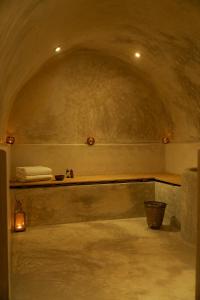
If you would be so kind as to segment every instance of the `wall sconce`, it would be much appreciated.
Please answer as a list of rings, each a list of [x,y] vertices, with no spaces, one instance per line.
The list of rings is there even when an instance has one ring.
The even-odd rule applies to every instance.
[[[22,205],[21,201],[17,200],[16,201],[16,205],[14,215],[14,231],[17,232],[22,232],[26,230],[26,218],[25,213],[22,208]]]
[[[162,142],[163,144],[167,144],[171,142],[173,135],[173,134],[172,130],[168,129],[166,129],[165,132],[162,137]]]
[[[169,137],[166,136],[162,138],[162,142],[163,144],[167,144],[171,142],[170,141]]]
[[[90,146],[94,145],[95,143],[95,141],[94,137],[88,137],[86,143]]]
[[[14,144],[15,140],[15,137],[13,136],[7,136],[6,139],[6,143],[9,144]]]

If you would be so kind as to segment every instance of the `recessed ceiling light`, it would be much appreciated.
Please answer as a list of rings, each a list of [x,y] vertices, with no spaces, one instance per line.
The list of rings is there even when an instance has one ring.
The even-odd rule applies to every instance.
[[[134,55],[136,58],[140,58],[141,56],[142,55],[138,52],[135,52]]]
[[[58,53],[61,51],[61,46],[60,48],[59,46],[55,48],[55,52]]]

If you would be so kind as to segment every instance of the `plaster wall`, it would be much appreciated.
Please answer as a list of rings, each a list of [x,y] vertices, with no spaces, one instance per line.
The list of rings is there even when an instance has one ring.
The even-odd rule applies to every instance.
[[[79,47],[92,48],[104,51],[122,59],[139,71],[146,74],[146,81],[154,87],[162,100],[166,103],[174,124],[173,133],[177,140],[182,141],[186,139],[193,141],[199,138],[199,85],[198,81],[199,75],[199,46],[200,10],[198,1],[185,0],[181,1],[156,0],[152,3],[146,0],[138,1],[133,0],[119,1],[114,0],[97,2],[89,0],[67,1],[63,0],[23,1],[19,3],[12,1],[1,1],[0,20],[0,43],[1,47],[0,52],[1,77],[0,88],[0,111],[1,115],[0,124],[0,135],[5,135],[9,115],[14,99],[23,86],[46,61],[55,54],[53,48],[60,44],[65,51]],[[137,61],[134,56],[134,51],[140,51],[142,60]]]
[[[50,61],[29,81],[19,93],[13,106],[8,125],[8,133],[16,137],[16,143],[12,148],[12,176],[14,176],[16,166],[23,165],[45,164],[51,167],[55,173],[64,173],[66,168],[73,168],[76,175],[118,174],[140,172],[160,172],[164,170],[164,161],[163,146],[160,141],[167,128],[172,126],[171,118],[159,95],[154,87],[147,79],[145,74],[116,57],[106,55],[102,52],[85,49],[77,49]],[[94,136],[97,144],[92,147],[86,145],[87,136]],[[159,115],[164,117],[158,120]]]
[[[26,212],[27,218],[28,226],[69,223],[95,220],[132,218],[144,216],[144,201],[162,201],[167,203],[164,221],[163,224],[176,228],[180,228],[180,224],[185,221],[189,222],[185,216],[182,220],[180,213],[182,191],[181,187],[171,185],[157,182],[134,182],[130,183],[98,184],[85,185],[49,187],[25,188],[11,189],[13,207],[16,199],[20,199]],[[187,198],[183,200],[187,203]],[[187,180],[184,184],[188,184]]]
[[[99,51],[83,49],[79,49],[66,54],[49,62],[29,81],[19,93],[14,103],[10,117],[8,127],[8,133],[15,136],[17,143],[57,144],[62,143],[72,144],[79,143],[85,143],[88,136],[95,136],[97,143],[112,144],[154,142],[160,141],[165,132],[173,126],[171,117],[159,94],[154,86],[148,79],[145,72],[141,71],[137,67],[133,67],[116,57],[110,56]]]
[[[181,195],[182,187],[165,184],[157,182],[155,182],[155,201],[159,201],[167,203],[167,204],[164,217],[164,224],[169,224],[173,227],[178,228],[180,228],[182,220],[181,219],[180,209],[181,205]]]
[[[10,272],[11,254],[11,235],[10,231],[11,227],[11,212],[9,192],[9,186],[8,182],[9,178],[9,147],[5,145],[0,145],[0,217],[0,263],[2,271],[0,275],[0,298],[3,300],[8,300],[10,292],[9,287],[10,275],[9,270]]]
[[[44,164],[52,168],[54,173],[63,173],[68,168],[73,168],[76,176],[77,175],[123,174],[145,172],[165,172],[178,174],[182,174],[186,168],[197,167],[197,156],[200,145],[199,143],[183,143],[179,144],[173,143],[166,145],[155,143],[149,144],[120,144],[98,144],[92,147],[82,144],[76,144],[72,145],[66,144],[16,144],[11,147],[11,155],[12,159],[11,166],[11,177],[15,178],[15,168],[19,166]]]
[[[164,171],[164,153],[162,144],[147,144],[125,145],[95,145],[91,147],[86,145],[76,145],[52,144],[48,145],[26,144],[16,144],[12,146],[11,153],[12,157],[11,174],[13,178],[15,175],[15,170],[16,166],[35,165],[45,165],[51,167],[53,170],[54,174],[65,174],[65,170],[71,167],[74,171],[75,175],[89,175],[122,174],[146,172],[160,172]]]
[[[182,193],[181,210],[180,208],[181,214],[181,234],[184,239],[189,242],[196,243],[197,237],[197,218],[198,186],[198,175],[197,168],[193,169],[189,169],[185,170],[182,176]]]
[[[154,182],[142,183],[136,182],[138,183],[104,184],[80,185],[75,186],[26,189],[13,189],[12,192],[13,198],[20,199],[26,212],[28,226],[34,226],[52,224],[66,224],[66,223],[108,219],[119,219],[136,217],[140,217],[144,216],[144,200],[154,199],[155,195]]]
[[[128,149],[138,143],[157,143],[163,131],[172,133],[173,141],[180,143],[192,142],[200,143],[199,103],[200,89],[199,85],[200,45],[199,39],[200,21],[200,11],[199,2],[195,0],[172,1],[166,0],[156,0],[152,2],[147,0],[103,1],[79,0],[75,1],[55,0],[21,1],[1,1],[0,10],[0,138],[14,131],[17,136],[17,144],[12,148],[13,156],[13,166],[41,161],[54,166],[54,160],[58,168],[55,172],[61,172],[65,162],[62,155],[58,158],[63,149],[61,144],[83,144],[87,135],[94,135],[100,144],[114,143],[114,151],[109,152],[109,147],[104,149],[106,158],[97,152],[88,153],[81,172],[88,174],[88,164],[95,167],[89,172],[123,172],[128,170],[155,171],[163,170],[166,161],[167,171],[179,173],[186,167],[196,163],[196,146],[170,144],[166,148],[166,160],[160,159],[165,152],[160,150],[161,145],[155,144],[155,151],[147,150],[153,145],[147,145],[143,148],[136,146],[133,152]],[[48,66],[42,71],[44,76],[38,75],[31,83],[25,84],[54,53],[53,49],[59,44],[68,52],[75,48],[84,49],[93,48],[98,50],[98,58],[89,65],[81,59],[79,50],[79,64],[85,68],[76,68],[79,78],[73,74],[75,63],[71,69],[61,67],[63,76],[57,76],[48,70],[48,76],[44,74]],[[119,144],[130,144],[125,150],[123,156],[118,154]],[[136,61],[134,56],[135,50],[141,53],[142,60]],[[74,161],[83,154],[82,150],[75,153]],[[76,59],[72,54],[70,61],[72,65]],[[67,103],[71,106],[71,115],[68,111]],[[47,90],[47,81],[53,87]],[[103,165],[96,163],[102,157]],[[134,94],[134,106],[130,96]],[[66,94],[71,96],[66,103]],[[108,162],[108,169],[105,168],[104,162]],[[102,62],[110,60],[110,65]],[[12,116],[8,126],[8,116]],[[106,77],[109,68],[111,75]],[[72,161],[67,158],[66,165]],[[119,168],[117,157],[121,160]],[[78,161],[76,166],[80,166],[82,162]],[[85,117],[89,122],[82,122]],[[66,152],[71,152],[70,145]],[[54,70],[58,70],[59,62]],[[15,107],[11,113],[13,102]],[[38,147],[36,154],[34,146]],[[59,149],[54,151],[57,144]],[[103,73],[103,80],[99,80]],[[99,51],[104,54],[99,56]],[[98,75],[98,80],[93,79]],[[101,108],[96,110],[96,105]],[[109,95],[112,87],[112,95]]]
[[[165,168],[166,172],[173,173],[182,174],[185,169],[193,167],[197,167],[198,155],[198,151],[200,148],[200,143],[171,143],[166,145],[165,145],[164,149],[165,153]]]
[[[137,143],[160,143],[162,135],[170,133],[172,142],[178,143],[199,142],[200,138],[199,111],[199,58],[200,48],[199,44],[200,12],[198,3],[194,1],[155,1],[153,6],[149,1],[126,1],[126,5],[120,1],[105,1],[98,3],[88,0],[84,2],[84,8],[82,1],[71,2],[50,0],[48,1],[21,1],[20,14],[16,13],[16,7],[14,2],[8,5],[2,4],[1,17],[2,45],[8,45],[10,50],[0,56],[2,79],[0,86],[1,103],[0,108],[1,114],[0,131],[3,135],[7,126],[7,134],[14,134],[24,156],[30,158],[25,148],[21,146],[25,144],[42,144],[41,153],[44,145],[50,150],[50,145],[67,144],[84,144],[88,135],[94,136],[98,144],[113,145],[128,144],[125,154],[129,153],[124,169],[113,166],[108,168],[109,173],[116,171],[122,173],[127,165],[127,172],[130,168],[129,163],[136,166],[138,160],[147,166],[143,171],[148,171],[151,166],[152,154],[149,155],[149,166],[147,160],[145,147],[141,148],[134,160],[130,158],[133,154],[128,149]],[[160,163],[160,154],[156,162],[158,150],[153,155],[156,171],[163,171],[165,163],[167,171],[181,173],[185,167],[189,167],[196,162],[193,146],[186,152],[175,144],[165,147],[165,161]],[[56,57],[52,49],[60,43],[64,53]],[[135,51],[141,52],[141,59],[137,60],[134,56]],[[55,161],[60,152],[60,146],[55,154]],[[20,164],[24,161],[16,160],[13,165]],[[30,165],[35,159],[28,161]],[[101,159],[97,152],[96,158]],[[75,153],[80,156],[83,152]],[[111,155],[115,156],[116,150]]]

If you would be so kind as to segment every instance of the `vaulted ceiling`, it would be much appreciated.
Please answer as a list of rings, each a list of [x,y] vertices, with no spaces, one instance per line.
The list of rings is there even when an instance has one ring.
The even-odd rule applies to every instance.
[[[156,0],[152,1],[146,0],[103,0],[99,1],[91,0],[1,0],[0,5],[0,115],[0,136],[4,135],[6,131],[8,118],[17,94],[31,77],[48,61],[55,55],[54,49],[57,45],[61,46],[63,51],[71,53],[80,49],[98,50],[109,57],[117,57],[136,70],[154,89],[165,106],[166,115],[170,115],[176,141],[195,141],[200,140],[200,13],[199,0]],[[133,55],[138,51],[141,55],[139,60]]]

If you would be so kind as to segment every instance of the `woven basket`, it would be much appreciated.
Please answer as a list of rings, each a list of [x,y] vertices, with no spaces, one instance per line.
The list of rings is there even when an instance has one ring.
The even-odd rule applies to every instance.
[[[148,227],[152,229],[160,229],[161,226],[163,221],[165,210],[167,204],[163,202],[153,201],[145,201],[144,203],[147,220]]]

